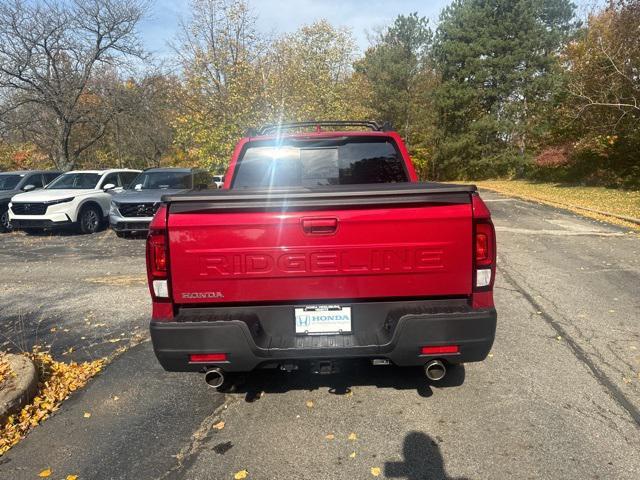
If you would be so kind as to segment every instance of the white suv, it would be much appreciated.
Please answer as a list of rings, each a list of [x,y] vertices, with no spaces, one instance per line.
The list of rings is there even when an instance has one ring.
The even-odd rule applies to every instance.
[[[140,172],[139,170],[121,169],[89,170],[68,172],[61,175],[41,190],[19,194],[13,197],[9,206],[9,218],[12,228],[29,231],[74,226],[82,233],[94,233],[104,225],[108,217],[112,194],[123,190]]]

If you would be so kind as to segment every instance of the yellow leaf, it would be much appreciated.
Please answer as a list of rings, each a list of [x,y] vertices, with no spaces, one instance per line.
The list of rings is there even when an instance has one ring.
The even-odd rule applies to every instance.
[[[325,436],[325,438],[329,440],[333,440],[335,438],[334,434],[330,433]]]
[[[248,471],[246,470],[241,470],[237,472],[236,472],[234,476],[234,479],[237,480],[242,480],[247,478],[248,476]]]
[[[221,421],[216,424],[213,425],[213,429],[214,428],[218,430],[222,430],[225,426],[225,422],[223,421]]]
[[[66,479],[64,480],[77,480],[78,478],[78,476],[76,475],[67,475]]]
[[[38,475],[40,477],[44,478],[48,477],[52,475],[52,470],[49,468],[46,469],[41,471]]]
[[[349,434],[348,439],[348,440],[353,441],[357,440],[357,436],[356,433],[353,432]]]
[[[371,474],[376,477],[378,477],[381,473],[381,469],[378,467],[372,467],[371,470]]]
[[[306,405],[308,408],[313,408],[314,405],[313,401],[308,401],[307,400]]]
[[[85,412],[83,416],[85,418],[89,418],[91,417],[91,413],[87,412]]]
[[[355,451],[353,452],[348,456],[353,459],[354,458],[356,457],[356,453]]]

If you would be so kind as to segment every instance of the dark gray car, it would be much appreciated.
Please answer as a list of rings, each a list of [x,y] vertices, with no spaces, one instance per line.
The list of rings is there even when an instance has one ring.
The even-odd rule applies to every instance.
[[[11,230],[8,213],[8,205],[14,195],[42,188],[62,173],[57,171],[15,171],[13,172],[0,172],[0,232],[6,232]]]
[[[111,203],[110,216],[110,225],[119,237],[124,237],[133,233],[146,232],[152,219],[160,204],[162,196],[197,189],[217,188],[214,183],[211,175],[204,170],[189,168],[152,168],[144,171],[136,177],[124,192],[114,195]]]

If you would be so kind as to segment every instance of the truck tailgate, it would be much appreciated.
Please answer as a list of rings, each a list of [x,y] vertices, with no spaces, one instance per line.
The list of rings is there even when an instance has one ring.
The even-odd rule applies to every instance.
[[[472,215],[470,187],[436,188],[412,184],[364,192],[346,191],[327,193],[293,193],[239,194],[230,192],[169,198],[168,231],[170,266],[170,286],[175,304],[208,304],[321,300],[325,303],[333,299],[369,299],[399,297],[417,298],[470,295],[472,284]]]

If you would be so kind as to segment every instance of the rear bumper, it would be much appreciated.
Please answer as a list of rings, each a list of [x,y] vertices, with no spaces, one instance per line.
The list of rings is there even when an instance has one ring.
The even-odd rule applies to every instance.
[[[423,365],[430,359],[441,358],[454,363],[482,361],[490,351],[495,337],[496,321],[495,309],[452,312],[409,313],[399,316],[390,328],[385,322],[386,333],[382,331],[362,336],[351,335],[301,336],[290,335],[286,337],[265,336],[257,324],[247,319],[237,319],[164,322],[151,322],[150,331],[155,354],[162,366],[169,371],[202,371],[205,366],[217,366],[228,372],[245,372],[258,368],[309,360],[339,360],[361,358],[385,358],[399,366],[414,366]],[[229,361],[209,364],[192,364],[188,361],[189,353],[226,353]],[[459,354],[426,356],[420,354],[420,346],[459,345]]]

